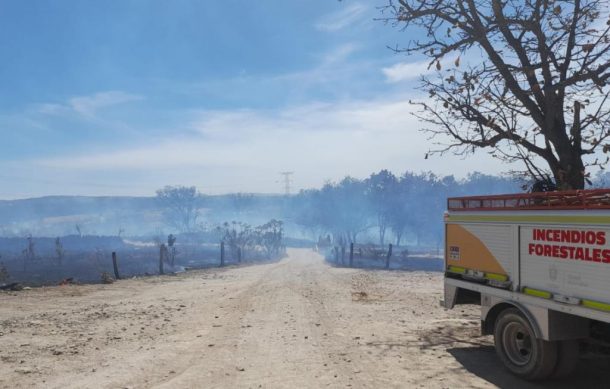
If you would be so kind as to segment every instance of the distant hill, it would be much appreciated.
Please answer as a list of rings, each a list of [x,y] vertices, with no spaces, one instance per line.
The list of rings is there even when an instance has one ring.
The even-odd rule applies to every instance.
[[[37,236],[54,236],[75,234],[118,235],[120,229],[124,235],[142,235],[151,234],[168,229],[163,222],[162,212],[155,197],[123,197],[49,196],[45,197],[16,200],[0,200],[0,236],[25,236],[29,234]],[[199,206],[202,214],[201,222],[211,224],[234,220],[246,221],[253,224],[266,221],[273,217],[280,218],[284,196],[259,194],[255,195],[231,194],[230,195],[202,196]]]

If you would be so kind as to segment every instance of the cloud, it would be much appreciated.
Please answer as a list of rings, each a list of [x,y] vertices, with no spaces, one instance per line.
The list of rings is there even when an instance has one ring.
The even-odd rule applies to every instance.
[[[368,58],[360,51],[365,48],[361,42],[344,41],[313,54],[314,62],[306,67],[270,73],[248,73],[194,82],[177,82],[166,80],[161,83],[166,94],[209,99],[227,101],[236,106],[246,107],[275,106],[303,103],[321,99],[325,100],[374,97],[380,89],[387,94],[387,86],[383,82],[383,76],[378,70],[384,60],[376,58]]]
[[[40,114],[46,115],[61,116],[74,115],[92,118],[102,109],[134,101],[143,100],[142,96],[131,94],[121,91],[105,91],[90,95],[73,97],[62,103],[46,103],[35,105],[35,111]]]
[[[98,110],[108,107],[123,104],[129,102],[140,100],[143,98],[137,95],[127,93],[120,91],[108,91],[106,92],[101,92],[90,96],[74,97],[69,100],[69,105],[72,110],[84,116],[94,116]]]
[[[357,51],[359,47],[356,43],[346,43],[341,45],[340,45],[325,53],[323,57],[322,56],[322,61],[319,67],[326,67],[337,64],[342,63],[348,59],[350,55]]]
[[[407,81],[411,81],[420,77],[432,74],[436,72],[436,66],[430,66],[430,59],[412,62],[401,62],[388,67],[384,67],[381,69],[388,83],[398,83]],[[476,55],[471,52],[466,52],[468,53],[460,55],[460,59],[462,66],[467,67],[480,61],[480,55],[477,59]],[[458,57],[456,53],[443,58],[440,60],[443,69],[447,69],[448,67],[452,67]]]
[[[277,75],[265,80],[265,82],[289,82],[294,89],[295,83],[307,85],[325,83],[331,82],[351,77],[355,72],[362,71],[367,65],[366,63],[354,62],[349,62],[349,57],[360,48],[356,43],[344,43],[329,50],[320,56],[319,63],[315,66],[306,70],[282,74]]]
[[[379,71],[382,61],[378,59],[363,58],[354,56],[363,48],[359,42],[342,42],[316,54],[315,62],[310,66],[290,71],[267,74],[250,74],[207,80],[205,82],[179,83],[168,82],[165,87],[168,93],[193,97],[228,101],[235,106],[248,107],[274,106],[306,104],[314,100],[337,100],[374,97],[381,91],[387,94],[387,86],[383,82],[383,77]]]
[[[317,103],[276,110],[254,110],[202,111],[196,113],[189,127],[195,131],[178,138],[172,137],[154,144],[138,145],[114,152],[94,153],[38,160],[39,165],[48,168],[76,170],[106,170],[139,169],[149,170],[222,168],[255,169],[267,166],[273,170],[282,159],[289,165],[318,165],[323,161],[330,167],[344,164],[336,162],[336,152],[342,153],[345,148],[355,151],[352,157],[345,157],[343,162],[361,160],[362,152],[356,152],[357,147],[369,147],[371,138],[378,138],[380,143],[416,131],[414,119],[408,114],[410,106],[405,99],[392,101],[335,103]],[[367,165],[380,157],[372,156]],[[416,143],[411,134],[411,147]],[[347,174],[351,168],[344,165]]]
[[[333,32],[343,29],[348,26],[353,25],[359,21],[366,11],[366,7],[360,3],[355,3],[347,6],[341,10],[324,16],[315,24],[315,28],[320,31]]]
[[[175,124],[181,127],[188,126],[193,130],[189,133],[140,144],[135,144],[110,152],[91,152],[29,161],[26,165],[39,174],[54,176],[68,175],[71,181],[110,183],[125,182],[125,191],[142,195],[154,193],[155,189],[167,184],[183,184],[196,185],[208,193],[224,193],[232,191],[263,192],[281,191],[281,187],[276,183],[279,171],[288,170],[295,171],[295,187],[302,188],[318,186],[328,179],[337,180],[348,174],[357,177],[365,177],[374,171],[387,168],[399,173],[409,170],[431,170],[441,174],[450,174],[480,169],[482,159],[461,160],[451,157],[423,159],[431,144],[419,130],[421,126],[410,113],[412,109],[405,96],[373,101],[353,101],[334,103],[314,103],[272,110],[205,110],[189,114],[190,124]],[[489,172],[501,171],[497,163],[490,162],[485,165]],[[100,192],[100,188],[94,188],[90,191]]]
[[[403,62],[395,64],[389,67],[382,68],[382,71],[386,78],[386,82],[395,83],[416,79],[423,75],[432,73],[433,69],[429,67],[429,61],[425,60],[424,61],[412,62]]]

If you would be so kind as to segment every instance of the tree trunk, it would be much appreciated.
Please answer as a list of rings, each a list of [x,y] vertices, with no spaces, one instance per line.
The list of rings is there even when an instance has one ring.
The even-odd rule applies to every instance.
[[[561,166],[557,170],[553,172],[556,182],[558,190],[579,190],[585,188],[585,179],[584,175],[585,169],[582,159],[578,156],[572,154],[570,155],[565,155],[560,162]]]
[[[384,245],[386,228],[386,218],[381,215],[378,215],[379,240],[381,246],[383,246]]]
[[[382,246],[384,245],[385,237],[386,226],[384,225],[379,225],[379,233],[380,245]]]
[[[559,127],[556,132],[562,135],[556,142],[555,145],[559,159],[557,168],[553,168],[553,172],[558,190],[575,190],[584,189],[585,185],[585,167],[582,158],[582,148],[581,103],[575,100],[574,105],[572,126],[569,130],[569,135],[571,135],[571,141],[566,132],[565,123],[562,115],[558,121]]]

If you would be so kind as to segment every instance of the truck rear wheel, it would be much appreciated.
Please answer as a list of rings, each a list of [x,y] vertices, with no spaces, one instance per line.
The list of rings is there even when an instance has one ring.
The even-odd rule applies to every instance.
[[[503,363],[512,373],[525,379],[533,380],[546,378],[552,373],[557,363],[558,355],[558,348],[556,342],[549,342],[537,338],[531,324],[525,316],[517,308],[510,308],[503,311],[495,322],[494,338],[496,351]]]

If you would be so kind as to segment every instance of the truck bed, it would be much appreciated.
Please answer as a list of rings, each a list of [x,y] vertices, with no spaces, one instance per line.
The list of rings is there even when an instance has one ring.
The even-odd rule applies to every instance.
[[[524,200],[524,195],[519,195],[514,201],[508,196],[450,199],[445,217],[446,227],[446,262],[447,282],[469,289],[491,288],[500,294],[510,294],[515,301],[525,299],[530,303],[603,321],[610,322],[610,190],[604,192],[594,191],[601,202],[589,206],[573,201],[573,195],[567,205],[554,199],[552,205]]]

